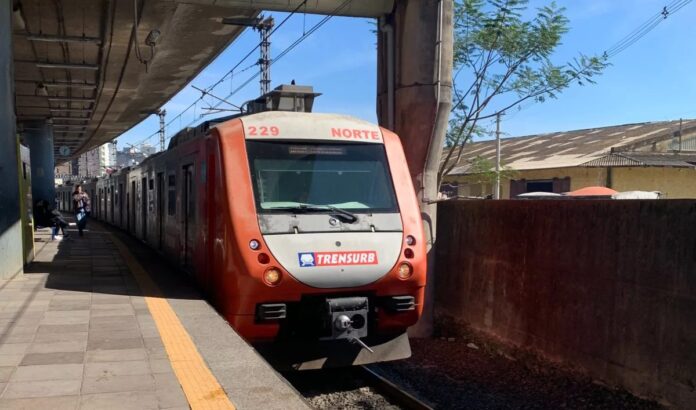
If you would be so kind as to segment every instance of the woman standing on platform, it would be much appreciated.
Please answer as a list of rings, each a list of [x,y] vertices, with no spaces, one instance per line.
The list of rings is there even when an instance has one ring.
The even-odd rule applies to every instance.
[[[76,185],[75,189],[73,193],[73,208],[75,215],[78,229],[79,233],[79,236],[83,236],[83,230],[86,228],[87,218],[91,210],[89,197],[86,193],[82,191],[81,185]]]

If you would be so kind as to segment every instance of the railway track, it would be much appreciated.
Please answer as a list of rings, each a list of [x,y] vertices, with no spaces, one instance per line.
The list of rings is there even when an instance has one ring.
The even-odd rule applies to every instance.
[[[402,409],[411,410],[432,410],[433,408],[411,394],[390,381],[375,371],[366,366],[360,366],[356,369],[370,385],[383,395],[390,399],[391,402],[397,405]]]
[[[432,409],[431,407],[386,378],[373,369],[366,366],[357,366],[350,368],[332,369],[312,371],[291,372],[284,375],[289,382],[302,394],[310,405],[316,409],[335,409],[339,408],[352,409],[384,409],[395,410],[399,409],[416,410]]]

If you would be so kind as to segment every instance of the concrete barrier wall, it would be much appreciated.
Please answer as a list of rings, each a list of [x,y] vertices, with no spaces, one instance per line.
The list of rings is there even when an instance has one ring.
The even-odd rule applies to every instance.
[[[582,368],[595,378],[623,386],[639,395],[661,399],[683,408],[696,407],[696,201],[678,200],[637,201],[452,201],[439,204],[436,282],[436,322],[471,326],[515,345],[533,349],[548,357]]]

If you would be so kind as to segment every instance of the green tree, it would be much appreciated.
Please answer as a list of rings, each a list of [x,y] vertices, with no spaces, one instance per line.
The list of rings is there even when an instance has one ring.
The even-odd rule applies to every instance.
[[[481,121],[492,118],[528,100],[542,102],[549,98],[555,98],[558,93],[572,84],[582,85],[593,82],[593,77],[601,73],[607,65],[606,56],[588,56],[581,54],[569,62],[559,64],[551,61],[552,54],[561,43],[562,36],[568,31],[568,21],[564,14],[564,8],[559,7],[553,2],[536,10],[536,14],[528,19],[522,18],[528,7],[528,0],[462,0],[455,2],[454,27],[454,97],[449,129],[446,137],[445,154],[438,171],[438,182],[456,166],[464,150],[463,146],[475,136],[481,136],[487,132],[480,126]]]
[[[467,173],[472,175],[473,178],[476,183],[489,184],[494,184],[496,180],[495,162],[485,157],[478,156],[470,161],[470,166],[468,169]],[[512,179],[516,177],[517,173],[514,169],[504,164],[501,164],[500,171],[500,180],[503,181]]]

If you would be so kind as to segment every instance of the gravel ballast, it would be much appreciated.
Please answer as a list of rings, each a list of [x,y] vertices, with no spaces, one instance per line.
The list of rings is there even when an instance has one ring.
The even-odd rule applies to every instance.
[[[393,404],[385,397],[370,386],[367,381],[363,380],[355,370],[348,368],[343,369],[335,369],[306,371],[283,374],[286,378],[305,398],[314,409],[381,409],[396,410],[400,408]]]
[[[433,407],[441,409],[592,409],[662,409],[659,404],[638,398],[623,390],[610,388],[579,373],[539,358],[528,353],[501,348],[490,342],[472,336],[463,338],[425,339],[411,339],[413,356],[406,360],[378,364],[374,367],[393,382],[403,387]]]

